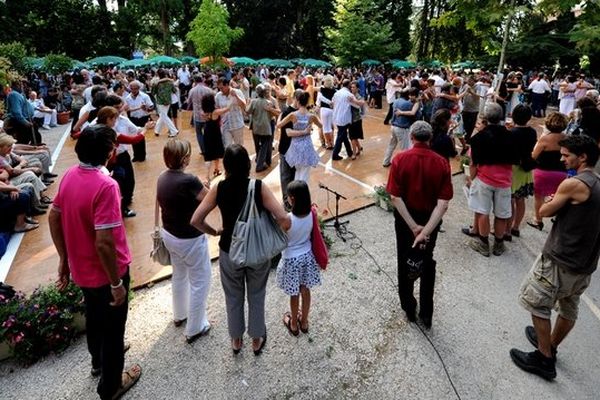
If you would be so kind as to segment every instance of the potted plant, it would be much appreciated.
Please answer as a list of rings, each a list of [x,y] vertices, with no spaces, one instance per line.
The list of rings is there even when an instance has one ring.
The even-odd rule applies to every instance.
[[[469,156],[465,155],[463,155],[460,159],[460,164],[465,175],[469,176],[470,171],[470,167],[471,159]]]
[[[49,353],[62,351],[68,347],[71,342],[85,327],[83,295],[80,289],[72,283],[64,290],[60,292],[54,285],[36,289],[31,296],[27,297],[18,292],[14,297],[10,298],[0,295],[0,342],[4,343],[0,348],[5,354],[0,354],[0,359],[12,356],[25,364],[30,364]]]
[[[384,186],[380,185],[374,187],[374,195],[375,203],[379,205],[383,209],[387,211],[393,211],[393,205],[391,201],[391,197]]]

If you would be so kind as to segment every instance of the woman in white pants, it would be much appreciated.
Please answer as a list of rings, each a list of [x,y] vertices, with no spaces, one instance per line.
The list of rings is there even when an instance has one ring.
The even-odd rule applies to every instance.
[[[172,139],[168,141],[163,150],[164,161],[168,169],[159,176],[157,184],[157,202],[160,207],[163,227],[161,231],[164,243],[170,254],[173,269],[172,286],[174,323],[177,328],[186,321],[185,334],[187,343],[192,343],[209,332],[211,327],[207,319],[206,305],[211,279],[211,268],[206,235],[190,225],[190,218],[208,191],[196,176],[184,172],[190,161],[191,153],[191,144],[185,140]]]

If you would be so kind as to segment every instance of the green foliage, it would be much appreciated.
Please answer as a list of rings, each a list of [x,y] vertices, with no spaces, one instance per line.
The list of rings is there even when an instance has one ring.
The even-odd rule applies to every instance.
[[[365,59],[386,59],[398,53],[400,49],[400,45],[392,40],[392,24],[383,20],[374,3],[367,0],[338,0],[334,17],[335,27],[328,29],[326,33],[337,62],[342,65],[356,65]]]
[[[591,53],[600,54],[600,5],[596,2],[586,2],[583,12],[570,32],[570,40],[575,43],[577,49],[584,53]]]
[[[74,60],[62,54],[48,54],[45,58],[42,70],[51,74],[60,74],[66,71],[70,71],[73,67],[74,63]]]
[[[26,364],[30,364],[49,353],[63,351],[70,343],[77,333],[73,326],[74,314],[84,312],[83,295],[80,289],[72,283],[63,291],[58,291],[54,285],[38,289],[27,299],[21,292],[10,300],[0,295],[0,340],[7,340],[15,358]]]
[[[198,13],[190,25],[191,29],[186,37],[195,45],[198,55],[211,57],[215,62],[229,51],[232,42],[240,38],[244,32],[242,28],[231,28],[229,25],[229,14],[225,7],[214,0],[203,0]]]
[[[23,60],[28,56],[28,52],[26,47],[21,42],[13,41],[9,43],[0,43],[0,56],[8,60],[11,64],[14,69],[18,71],[23,72],[25,67]]]
[[[4,57],[0,57],[0,85],[2,89],[9,86],[11,82],[19,77],[19,74],[13,69],[10,61]],[[3,106],[0,110],[4,110]]]

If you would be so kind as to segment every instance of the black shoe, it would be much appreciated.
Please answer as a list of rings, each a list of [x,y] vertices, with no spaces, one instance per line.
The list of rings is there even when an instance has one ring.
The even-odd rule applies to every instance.
[[[520,230],[515,229],[511,229],[511,235],[516,237],[520,237]]]
[[[205,336],[210,332],[211,328],[211,327],[209,324],[207,327],[198,333],[192,336],[186,337],[186,341],[188,344],[192,344],[193,343],[199,338],[203,336]]]
[[[37,216],[42,215],[46,213],[46,211],[45,209],[41,209],[39,208],[33,207],[30,214],[32,215],[30,216]]]
[[[268,169],[268,167],[267,166],[263,166],[261,167],[257,167],[256,169],[256,173],[259,173],[264,171]]]
[[[478,234],[473,232],[472,230],[472,226],[468,226],[470,227],[465,227],[461,228],[461,232],[466,235],[471,237],[475,237],[479,235]]]
[[[126,210],[123,210],[122,214],[124,218],[128,218],[135,217],[137,215],[135,211],[128,209],[124,209]]]
[[[267,335],[265,332],[265,335],[261,338],[263,339],[261,344],[259,348],[257,350],[253,350],[255,356],[257,356],[261,354],[266,344],[267,340]]]
[[[419,317],[421,321],[425,327],[427,329],[431,329],[432,325],[432,319],[431,317],[427,317],[419,316]]]
[[[406,317],[409,322],[416,322],[416,320],[417,320],[415,311],[405,311]]]
[[[556,376],[556,369],[554,360],[545,356],[537,350],[527,353],[514,348],[510,350],[510,357],[516,365],[523,370],[537,375],[547,380],[553,380]]]
[[[527,326],[525,329],[525,335],[528,340],[536,349],[538,348],[538,344],[537,335],[533,326]],[[556,363],[557,355],[557,349],[553,347],[551,347],[552,357]]]
[[[47,186],[49,186],[54,183],[54,180],[50,180],[50,179],[43,178],[42,181],[43,184]]]
[[[389,121],[384,121],[383,124],[385,125],[389,125]]]
[[[58,177],[58,175],[53,173],[47,172],[49,173],[44,173],[43,176],[45,178],[54,178]]]
[[[342,157],[338,155],[333,155],[332,158],[332,160],[336,161],[343,160],[343,157]]]

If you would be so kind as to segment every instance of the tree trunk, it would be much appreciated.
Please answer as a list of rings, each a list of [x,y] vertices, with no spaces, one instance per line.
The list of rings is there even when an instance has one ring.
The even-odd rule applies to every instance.
[[[425,53],[427,45],[428,25],[428,21],[429,21],[428,17],[430,4],[430,0],[424,0],[423,7],[421,11],[421,27],[420,38],[417,53],[417,59],[421,60],[425,58]]]
[[[169,13],[166,5],[163,5],[161,9],[160,18],[160,24],[162,32],[163,40],[164,54],[170,56],[172,55],[172,51],[170,29],[170,22]]]
[[[98,5],[101,10],[105,12],[107,11],[107,0],[97,0]]]

